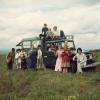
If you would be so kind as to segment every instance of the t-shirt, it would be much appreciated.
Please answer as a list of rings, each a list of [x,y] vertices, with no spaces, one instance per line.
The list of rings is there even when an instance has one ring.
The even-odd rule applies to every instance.
[[[48,30],[48,28],[47,27],[43,27],[42,30],[42,32],[45,36]]]
[[[54,36],[60,36],[59,33],[58,29],[57,31],[55,31],[53,30],[52,32]]]

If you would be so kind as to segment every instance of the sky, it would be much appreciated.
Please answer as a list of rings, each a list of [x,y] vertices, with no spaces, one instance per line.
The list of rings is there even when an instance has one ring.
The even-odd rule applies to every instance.
[[[67,36],[68,35],[74,35],[76,47],[80,47],[87,50],[88,49],[100,49],[100,0],[0,0],[0,48],[10,48],[15,47],[18,42],[19,42],[24,38],[37,36],[41,33],[41,29],[44,23],[48,23],[48,27],[52,28],[54,25],[58,26],[58,30],[63,29]]]

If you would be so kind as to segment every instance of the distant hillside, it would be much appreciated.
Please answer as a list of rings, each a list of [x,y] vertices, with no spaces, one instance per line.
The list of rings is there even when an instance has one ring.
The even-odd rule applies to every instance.
[[[4,48],[0,48],[0,54],[8,54],[6,53],[10,50],[5,48]]]
[[[100,49],[93,49],[95,50],[91,50],[89,51],[96,52],[100,52]]]

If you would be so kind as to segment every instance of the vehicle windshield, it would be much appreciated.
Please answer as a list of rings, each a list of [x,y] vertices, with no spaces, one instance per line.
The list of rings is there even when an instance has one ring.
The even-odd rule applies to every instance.
[[[50,51],[48,50],[52,47],[57,49],[57,48],[60,44],[63,48],[64,46],[64,41],[60,42],[58,42],[52,43],[53,42],[48,43],[50,42],[46,43],[45,47],[45,51]],[[73,42],[68,42],[68,48],[71,50],[75,50],[75,47]]]

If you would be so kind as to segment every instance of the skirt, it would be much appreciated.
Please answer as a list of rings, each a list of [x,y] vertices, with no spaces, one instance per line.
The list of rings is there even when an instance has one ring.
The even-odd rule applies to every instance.
[[[68,62],[63,62],[62,64],[62,68],[65,68],[70,67],[70,63]]]

